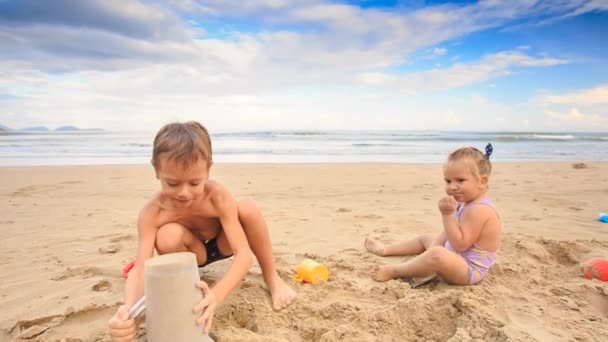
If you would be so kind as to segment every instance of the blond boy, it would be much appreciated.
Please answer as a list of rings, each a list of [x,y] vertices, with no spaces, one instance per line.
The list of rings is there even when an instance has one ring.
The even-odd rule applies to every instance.
[[[211,289],[203,280],[197,284],[203,292],[203,300],[193,308],[199,317],[196,324],[202,325],[205,332],[209,332],[217,306],[223,303],[227,296],[246,275],[252,264],[252,251],[259,262],[265,282],[271,295],[274,309],[279,310],[288,306],[297,295],[278,275],[275,267],[267,224],[253,200],[249,198],[237,199],[221,184],[208,178],[213,163],[211,143],[207,130],[198,122],[170,123],[161,128],[154,140],[152,161],[161,189],[141,209],[137,222],[138,244],[135,265],[129,274],[125,288],[125,302],[108,323],[108,333],[114,341],[128,341],[135,338],[137,331],[135,321],[128,319],[128,310],[143,294],[143,263],[153,255],[155,249],[160,254],[189,251],[195,253],[199,267],[232,256],[233,260],[225,275]]]

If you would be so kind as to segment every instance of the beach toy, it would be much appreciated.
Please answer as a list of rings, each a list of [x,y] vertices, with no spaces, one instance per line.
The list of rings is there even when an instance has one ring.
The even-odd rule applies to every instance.
[[[311,259],[305,259],[298,265],[295,277],[296,282],[300,283],[305,282],[315,284],[321,281],[327,281],[329,276],[329,272],[327,268],[323,265]]]
[[[583,266],[583,270],[584,276],[588,279],[597,279],[604,282],[608,281],[608,259],[597,258],[593,258],[586,262]]]
[[[132,261],[126,265],[125,266],[122,271],[122,277],[126,279],[128,278],[128,274],[134,266],[135,265],[135,261]]]
[[[608,214],[604,213],[600,213],[598,219],[599,221],[603,222],[608,223]]]
[[[203,332],[203,326],[196,326],[197,317],[193,311],[194,306],[200,302],[203,297],[201,289],[196,286],[196,282],[200,279],[195,254],[188,252],[171,253],[148,259],[144,264],[144,285],[145,297],[147,341],[154,342],[174,341],[179,342],[201,342],[214,341]]]

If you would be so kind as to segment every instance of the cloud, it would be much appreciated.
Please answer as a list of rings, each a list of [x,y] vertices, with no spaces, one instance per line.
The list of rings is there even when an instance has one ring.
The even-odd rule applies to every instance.
[[[564,128],[559,124],[568,124],[567,129],[593,129],[595,130],[608,128],[608,116],[596,114],[586,114],[582,112],[576,107],[571,107],[568,111],[562,112],[547,110],[544,111],[545,116],[553,121],[552,124],[561,128]]]
[[[0,24],[8,26],[22,26],[37,25],[60,26],[90,30],[101,30],[128,37],[158,41],[167,40],[189,40],[187,32],[179,22],[178,18],[158,8],[145,5],[135,0],[89,0],[85,1],[73,0],[58,0],[48,1],[26,0],[0,1]]]
[[[568,13],[553,19],[549,19],[552,21],[564,19],[583,14],[591,12],[604,11],[608,11],[608,1],[604,0],[591,0],[581,4],[581,1],[570,1],[572,9]]]
[[[62,0],[51,2],[24,0],[20,1],[0,1],[0,54],[4,59],[27,60],[33,68],[51,72],[77,70],[135,68],[140,63],[205,63],[218,54],[213,48],[223,46],[213,42],[217,40],[235,44],[255,42],[260,46],[255,58],[296,68],[325,72],[338,68],[337,74],[346,71],[367,72],[404,63],[412,52],[486,28],[498,27],[515,18],[534,16],[549,8],[540,2],[527,0],[503,2],[487,1],[465,5],[439,5],[401,12],[391,12],[317,0],[250,0],[237,2],[214,0],[184,0],[140,2],[133,0],[88,1]],[[582,0],[552,5],[560,13],[582,6]],[[205,29],[209,24],[223,32],[224,38],[216,37]],[[232,24],[235,20],[250,24],[254,29],[250,32]],[[446,48],[436,48],[434,52],[440,55],[446,52]]]
[[[0,55],[3,61],[25,62],[33,70],[41,70],[51,73],[79,70],[105,70],[131,68],[147,63],[168,62],[181,63],[185,60],[193,58],[193,49],[192,30],[176,16],[162,9],[131,0],[87,1],[66,0],[48,1],[22,0],[20,1],[0,1]]]
[[[434,48],[433,52],[434,54],[439,56],[444,55],[446,54],[447,50],[446,48]]]
[[[452,89],[482,82],[512,73],[514,68],[523,67],[545,67],[567,63],[566,60],[542,57],[538,58],[524,54],[520,51],[506,51],[484,56],[476,63],[457,63],[448,68],[423,71],[403,75],[399,77],[388,75],[382,77],[379,73],[375,73],[373,80],[383,82],[366,82],[369,84],[380,84],[393,87],[395,91],[403,92],[412,94],[426,92]],[[365,81],[370,79],[360,78],[359,79]]]
[[[580,105],[608,105],[608,85],[598,85],[596,87],[558,95],[548,95],[541,97],[541,101],[548,104]]]
[[[217,127],[244,127],[248,125],[304,127],[331,125],[342,129],[344,122],[361,127],[415,127],[413,122],[403,123],[405,113],[425,116],[426,121],[415,128],[444,124],[445,104],[433,92],[458,89],[530,68],[548,67],[569,62],[560,58],[532,56],[528,49],[497,52],[458,63],[442,61],[442,69],[409,68],[413,53],[420,51],[442,55],[448,53],[444,43],[484,29],[502,27],[511,23],[560,16],[584,7],[587,1],[482,1],[465,5],[447,4],[392,11],[318,0],[259,0],[227,1],[223,0],[75,1],[61,0],[50,2],[29,0],[11,1],[0,0],[0,94],[0,109],[18,114],[19,119],[52,125],[69,123],[102,127],[160,125],[167,116],[200,119]],[[429,104],[417,105],[417,96],[428,96]],[[459,113],[470,113],[464,105],[453,110]]]
[[[453,130],[454,126],[459,126],[462,122],[462,118],[456,115],[453,111],[450,110],[446,113],[445,118],[445,122],[447,127],[451,127]]]
[[[572,107],[569,112],[563,113],[547,110],[545,111],[545,115],[550,118],[568,122],[575,121],[581,121],[585,119],[585,114],[581,113],[578,108],[576,108]]]

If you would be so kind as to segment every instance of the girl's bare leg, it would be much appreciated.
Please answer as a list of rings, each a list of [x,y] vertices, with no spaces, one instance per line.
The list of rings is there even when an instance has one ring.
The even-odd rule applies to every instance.
[[[417,255],[422,253],[427,250],[435,239],[436,235],[432,234],[425,234],[409,240],[400,241],[389,244],[384,244],[376,240],[369,237],[366,238],[364,245],[368,251],[380,256],[396,256]]]
[[[459,255],[441,246],[432,246],[423,253],[405,263],[401,264],[378,266],[374,266],[370,271],[370,275],[375,281],[382,282],[392,279],[403,278],[422,277],[437,274],[446,281],[452,284],[465,285],[469,283],[469,267],[465,260]]]

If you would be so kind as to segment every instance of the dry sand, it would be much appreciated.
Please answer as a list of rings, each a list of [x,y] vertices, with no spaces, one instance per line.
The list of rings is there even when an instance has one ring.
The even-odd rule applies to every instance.
[[[606,341],[608,336],[608,283],[581,278],[579,264],[592,257],[608,257],[608,224],[597,221],[597,213],[608,210],[608,163],[587,162],[587,168],[574,168],[572,163],[496,163],[489,196],[496,203],[504,225],[504,240],[497,263],[479,285],[464,287],[441,284],[412,289],[403,280],[375,284],[366,274],[372,264],[402,261],[407,258],[381,258],[365,252],[362,240],[369,235],[386,242],[440,230],[441,223],[436,204],[443,194],[440,164],[413,165],[375,164],[299,165],[271,165],[231,164],[215,166],[211,176],[227,185],[237,196],[253,196],[269,221],[279,273],[300,294],[296,303],[282,312],[273,312],[257,264],[216,313],[212,334],[219,341]],[[122,267],[134,257],[136,238],[135,222],[138,209],[158,186],[150,166],[99,166],[0,168],[0,340],[75,341],[103,341],[107,322],[123,298],[124,280],[121,276]],[[296,264],[307,256],[327,265],[331,273],[329,282],[318,285],[296,284],[293,279]],[[229,265],[229,260],[210,265],[202,277],[215,282]],[[140,340],[145,340],[145,328],[142,324]]]

